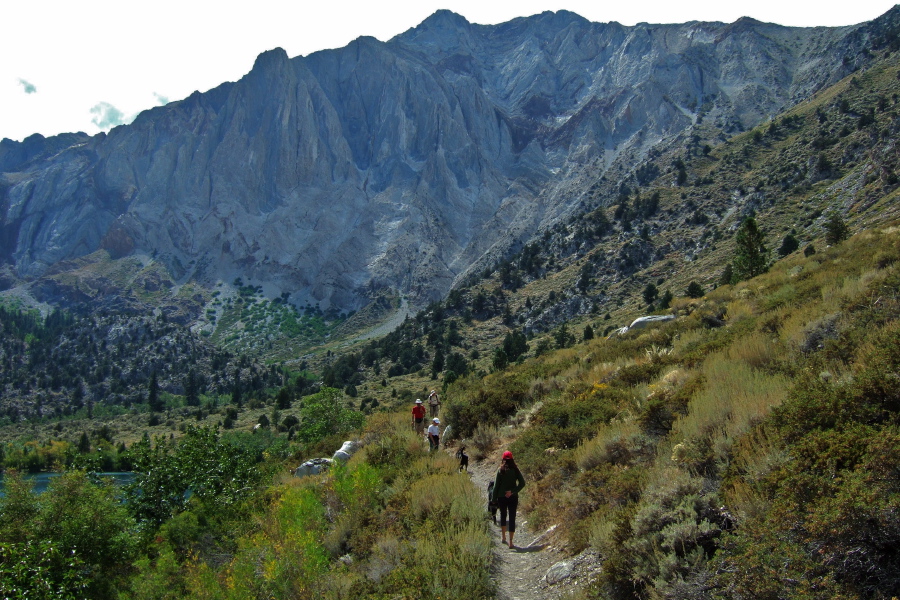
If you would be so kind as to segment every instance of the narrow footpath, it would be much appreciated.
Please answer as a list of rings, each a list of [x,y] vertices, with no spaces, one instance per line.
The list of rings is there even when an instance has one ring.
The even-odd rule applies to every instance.
[[[494,576],[498,586],[500,600],[547,600],[557,598],[587,584],[589,577],[599,569],[599,562],[595,553],[587,551],[575,557],[569,557],[551,543],[553,527],[549,531],[533,532],[526,516],[520,509],[517,515],[517,529],[514,539],[515,549],[501,543],[501,533],[499,525],[491,524],[496,570]],[[503,451],[498,449],[491,457],[479,462],[470,461],[469,474],[475,486],[483,491],[487,508],[487,486],[494,478]]]

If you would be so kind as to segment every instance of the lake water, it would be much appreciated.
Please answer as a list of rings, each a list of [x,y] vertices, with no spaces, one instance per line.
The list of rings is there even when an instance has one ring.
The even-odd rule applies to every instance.
[[[24,475],[24,479],[32,481],[34,485],[33,490],[37,493],[45,492],[52,479],[60,476],[60,473],[38,473],[36,474],[28,474]],[[97,475],[110,480],[116,485],[122,485],[134,482],[134,473],[130,472],[104,472]],[[3,476],[0,474],[0,496],[5,495],[3,480]]]

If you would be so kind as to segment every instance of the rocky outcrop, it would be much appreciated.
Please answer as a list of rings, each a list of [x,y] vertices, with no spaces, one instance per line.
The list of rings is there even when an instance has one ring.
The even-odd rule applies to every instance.
[[[156,256],[179,284],[192,279],[205,284],[241,276],[246,282],[266,282],[273,292],[289,291],[293,300],[355,310],[381,287],[399,291],[418,306],[443,295],[460,277],[578,209],[587,176],[595,179],[618,160],[637,161],[654,145],[685,133],[700,119],[718,122],[723,129],[750,126],[843,76],[867,60],[867,50],[896,29],[896,10],[873,23],[843,28],[796,29],[751,21],[628,26],[592,23],[569,12],[546,13],[493,26],[473,25],[453,13],[442,11],[387,43],[363,37],[342,48],[291,59],[280,49],[263,53],[243,79],[143,113],[131,124],[94,137],[78,134],[0,143],[0,258],[22,278],[38,278],[60,263],[104,249],[115,259],[133,254]]]

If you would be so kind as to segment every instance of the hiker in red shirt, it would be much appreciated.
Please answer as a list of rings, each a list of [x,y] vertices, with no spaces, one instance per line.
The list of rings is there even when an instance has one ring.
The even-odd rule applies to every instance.
[[[413,408],[412,409],[413,427],[418,435],[424,435],[424,428],[425,408],[421,399],[417,399]]]

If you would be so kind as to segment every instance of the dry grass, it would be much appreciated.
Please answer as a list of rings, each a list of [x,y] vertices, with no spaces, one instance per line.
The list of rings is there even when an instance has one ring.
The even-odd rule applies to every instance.
[[[774,339],[760,332],[755,332],[736,342],[726,349],[725,354],[728,360],[737,363],[744,363],[754,369],[764,369],[781,356],[782,352]]]
[[[729,323],[733,324],[738,323],[745,319],[753,317],[755,312],[752,303],[745,299],[738,299],[728,302],[726,305],[726,314]]]
[[[482,460],[489,455],[499,442],[500,435],[497,427],[483,423],[480,423],[473,433],[471,440],[471,444],[475,451],[473,456],[474,460]]]
[[[692,347],[704,340],[708,334],[704,329],[697,327],[678,334],[673,342],[673,352],[677,355],[681,355],[687,352]]]
[[[690,401],[687,415],[677,420],[674,429],[677,437],[684,440],[708,438],[713,431],[728,439],[733,439],[748,430],[753,422],[763,417],[774,407],[780,404],[786,396],[790,381],[782,375],[772,375],[753,368],[744,361],[730,359],[726,353],[716,353],[704,362],[702,372],[707,382],[705,388]],[[739,353],[739,349],[733,346],[728,352]]]
[[[574,460],[580,470],[590,470],[604,463],[614,461],[616,453],[621,446],[632,446],[637,438],[642,438],[643,434],[638,426],[633,420],[625,421],[614,420],[610,424],[601,425],[596,436],[580,444],[574,452]]]

